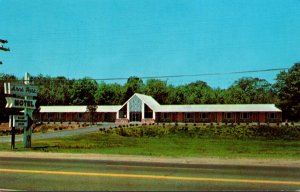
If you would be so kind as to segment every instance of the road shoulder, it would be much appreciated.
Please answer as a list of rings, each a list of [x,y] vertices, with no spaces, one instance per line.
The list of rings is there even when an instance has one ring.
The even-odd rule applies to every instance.
[[[234,159],[220,158],[207,158],[185,157],[174,158],[172,157],[159,157],[145,156],[123,155],[99,154],[82,154],[60,153],[53,153],[31,152],[0,152],[0,158],[10,157],[13,158],[53,159],[58,159],[81,160],[106,161],[124,162],[128,162],[135,163],[133,162],[148,163],[164,163],[168,164],[170,163],[174,164],[201,165],[222,165],[255,166],[262,166],[291,167],[296,167],[300,168],[300,160],[286,159],[261,159],[239,158]]]

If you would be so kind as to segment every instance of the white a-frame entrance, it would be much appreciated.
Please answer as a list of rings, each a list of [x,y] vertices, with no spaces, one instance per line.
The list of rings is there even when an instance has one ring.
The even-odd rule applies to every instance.
[[[150,119],[154,121],[155,119],[155,111],[151,108],[153,108],[153,104],[151,106],[151,102],[155,105],[159,105],[153,98],[145,95],[139,94],[135,94],[122,106],[117,115],[118,119],[127,119],[127,121],[132,122],[145,122],[145,120],[149,120]]]

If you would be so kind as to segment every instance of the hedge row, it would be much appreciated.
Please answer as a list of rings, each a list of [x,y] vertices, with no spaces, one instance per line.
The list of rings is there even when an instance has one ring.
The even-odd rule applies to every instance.
[[[179,135],[191,137],[195,137],[234,138],[255,138],[276,139],[280,139],[293,140],[300,139],[300,126],[287,127],[281,126],[266,126],[268,125],[256,126],[227,125],[217,127],[213,126],[161,126],[150,126],[123,127],[121,126],[114,129],[107,129],[109,130],[101,129],[100,131],[110,134],[116,134],[127,137],[160,137],[174,135]]]

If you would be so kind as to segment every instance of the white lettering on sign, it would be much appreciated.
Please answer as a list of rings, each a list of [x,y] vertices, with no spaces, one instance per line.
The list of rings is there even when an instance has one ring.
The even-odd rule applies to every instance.
[[[5,94],[15,94],[21,96],[37,96],[37,92],[38,92],[37,86],[28,85],[20,84],[9,83],[5,83],[4,85],[5,89]]]
[[[23,115],[13,115],[14,120],[17,121],[27,121],[28,119],[28,117]]]
[[[28,121],[26,120],[28,120],[27,116],[17,115],[10,115],[9,119],[10,123],[9,122],[10,127],[23,128],[27,127],[28,125]]]
[[[6,103],[6,108],[22,108],[35,109],[35,106],[36,100],[29,100],[28,98],[28,100],[16,98],[8,97],[6,97],[7,105]]]

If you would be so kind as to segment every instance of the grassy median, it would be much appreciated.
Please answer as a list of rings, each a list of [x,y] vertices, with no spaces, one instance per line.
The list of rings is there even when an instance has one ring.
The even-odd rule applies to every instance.
[[[231,127],[222,129],[219,127],[183,127],[168,126],[164,127],[150,126],[144,126],[140,127],[126,128],[120,127],[107,130],[99,130],[99,132],[83,135],[56,139],[42,140],[33,140],[31,149],[24,149],[21,142],[16,144],[16,151],[33,151],[56,152],[79,153],[125,154],[130,155],[164,156],[181,157],[207,157],[238,158],[242,157],[251,158],[279,158],[300,159],[300,142],[297,134],[300,129],[296,128],[289,132],[294,138],[290,140],[291,135],[284,139],[280,138],[280,132],[279,128],[275,128],[275,132],[272,128],[264,128],[265,132],[255,128],[255,129],[236,127]],[[0,150],[9,150],[11,144],[7,143],[5,144],[0,144]],[[289,133],[285,129],[285,134]]]

